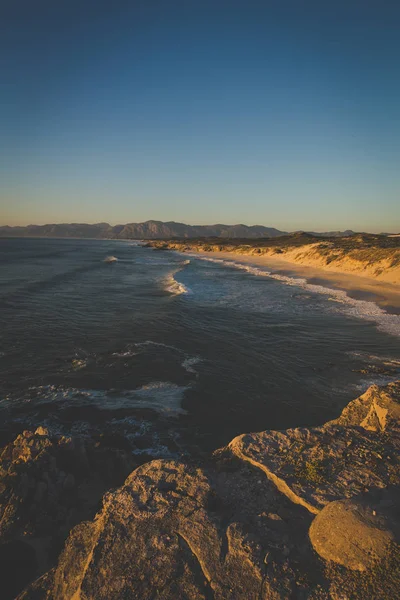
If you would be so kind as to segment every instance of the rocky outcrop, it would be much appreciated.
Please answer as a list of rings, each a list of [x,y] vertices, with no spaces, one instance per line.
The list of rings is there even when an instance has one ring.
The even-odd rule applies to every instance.
[[[61,436],[51,437],[46,428],[40,427],[34,432],[25,431],[3,449],[0,455],[0,556],[5,557],[0,562],[3,598],[12,597],[35,575],[48,569],[54,561],[71,528],[82,520],[92,517],[104,492],[112,486],[120,484],[135,465],[130,455],[122,451],[108,448],[101,444],[79,437],[70,438]],[[25,556],[26,560],[21,561],[20,556]]]
[[[400,386],[397,381],[384,387],[380,387],[376,385],[371,386],[365,393],[358,398],[350,402],[343,410],[339,418],[330,422],[329,424],[336,424],[344,426],[360,426],[367,430],[378,433],[391,432],[398,432],[400,417]]]
[[[400,383],[393,383],[381,389],[374,385],[362,396],[348,405],[338,419],[320,427],[291,429],[284,431],[270,431],[240,435],[229,444],[230,451],[242,460],[249,462],[263,473],[292,501],[305,507],[312,513],[317,514],[325,505],[334,500],[351,497],[371,488],[385,488],[390,485],[400,484],[400,405],[398,401],[400,393]]]
[[[43,596],[50,599],[71,598],[95,598],[101,600],[123,598],[151,599],[157,596],[166,600],[188,599],[199,600],[233,598],[253,600],[290,597],[296,586],[295,572],[289,565],[288,556],[294,549],[294,540],[290,540],[290,530],[299,520],[267,480],[260,481],[247,469],[240,465],[221,468],[221,472],[170,461],[154,461],[139,468],[129,476],[123,487],[105,496],[102,509],[93,522],[80,524],[72,531],[54,573],[42,588]],[[305,536],[308,522],[299,524]],[[29,589],[21,598],[33,598]]]
[[[185,599],[241,600],[354,598],[359,600],[396,597],[400,570],[398,501],[399,496],[399,436],[398,402],[400,387],[400,382],[382,388],[374,387],[347,407],[338,419],[322,427],[250,434],[238,437],[202,465],[166,460],[157,460],[140,466],[129,475],[122,487],[105,494],[102,506],[94,520],[81,522],[70,533],[56,567],[29,586],[18,598],[26,600],[98,600],[112,600],[117,598],[178,600]],[[33,448],[42,447],[35,434]],[[22,458],[31,452],[23,447]]]
[[[385,558],[393,543],[399,540],[400,524],[397,513],[400,497],[399,490],[384,490],[384,492],[372,494],[364,494],[354,498],[334,501],[328,504],[315,518],[310,528],[310,539],[314,548],[323,559],[334,561],[351,569],[363,571],[373,567],[375,563]]]

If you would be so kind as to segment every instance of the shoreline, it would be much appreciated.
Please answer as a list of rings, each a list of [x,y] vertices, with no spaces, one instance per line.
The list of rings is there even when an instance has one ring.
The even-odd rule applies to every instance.
[[[192,253],[194,257],[208,258],[212,257],[232,261],[257,267],[262,267],[270,269],[272,274],[304,278],[308,284],[318,285],[336,290],[344,291],[350,298],[373,302],[389,314],[400,315],[400,286],[355,274],[345,273],[301,264],[278,257],[265,255],[260,256],[243,254],[239,252],[215,251],[199,251],[192,250],[176,250],[184,255]]]
[[[110,597],[151,598],[161,585],[165,599],[186,598],[256,600],[274,598],[353,598],[357,600],[390,599],[396,596],[400,561],[398,502],[400,477],[398,468],[400,380],[384,386],[371,386],[365,393],[348,403],[337,418],[320,426],[240,434],[204,461],[192,463],[181,459],[157,459],[137,465],[124,450],[99,445],[94,439],[54,436],[44,427],[22,433],[2,450],[2,544],[11,552],[18,543],[26,564],[8,571],[3,584],[7,591],[5,598],[24,600],[81,598],[83,588],[86,597],[106,600]],[[60,552],[58,558],[49,542],[49,530]],[[81,507],[70,519],[70,505]]]

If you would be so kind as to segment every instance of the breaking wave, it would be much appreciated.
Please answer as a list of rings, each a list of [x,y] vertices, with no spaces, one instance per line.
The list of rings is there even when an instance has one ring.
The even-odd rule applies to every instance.
[[[193,366],[203,361],[202,357],[196,356],[190,356],[183,350],[174,346],[150,340],[145,340],[147,341],[135,343],[134,346],[138,348],[142,347],[153,346],[164,348],[171,350],[178,353],[178,354],[183,355],[183,359],[180,365],[188,372],[197,375],[197,371]]]
[[[182,271],[191,261],[189,259],[181,262],[178,268],[171,273],[170,272],[164,280],[165,290],[173,295],[191,294],[191,290],[186,286],[180,282],[175,279],[176,274]]]
[[[165,290],[174,295],[188,294],[191,291],[184,284],[179,282],[175,280],[174,275],[170,275],[166,278],[165,283]]]
[[[345,313],[350,316],[374,322],[381,331],[400,337],[400,315],[390,314],[385,311],[372,301],[362,300],[352,298],[347,295],[346,291],[333,289],[322,285],[308,283],[306,279],[302,277],[294,277],[273,273],[258,267],[229,260],[204,257],[196,257],[200,260],[221,264],[228,267],[231,267],[245,271],[252,275],[267,277],[279,281],[283,284],[298,287],[308,291],[329,296],[329,300],[340,306],[332,308]]]
[[[129,358],[135,356],[136,356],[137,353],[130,350],[126,350],[124,351],[111,353],[113,357],[122,358]]]
[[[193,366],[199,363],[203,360],[199,357],[190,357],[192,358],[187,358],[182,362],[182,366],[187,372],[197,374],[196,368],[195,370]]]
[[[173,350],[179,352],[183,352],[182,350],[174,346],[166,344],[160,342],[156,342],[152,340],[147,340],[143,342],[139,342],[132,344],[136,347],[149,346],[156,346],[165,348]]]
[[[181,406],[184,395],[189,386],[182,386],[166,381],[154,381],[134,390],[102,390],[70,388],[52,385],[31,387],[19,401],[24,404],[31,402],[37,405],[49,402],[59,404],[61,408],[87,406],[93,406],[102,410],[112,410],[136,408],[151,409],[168,416],[173,416],[187,412]],[[6,397],[1,404],[7,404]]]

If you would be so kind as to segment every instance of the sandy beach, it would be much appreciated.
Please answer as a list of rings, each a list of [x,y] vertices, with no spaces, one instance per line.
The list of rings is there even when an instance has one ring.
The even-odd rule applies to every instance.
[[[301,277],[306,279],[308,283],[345,291],[349,297],[359,300],[372,301],[389,313],[400,314],[400,286],[357,275],[341,273],[303,265],[285,260],[278,257],[248,255],[232,252],[197,252],[198,255],[207,258],[213,257],[224,260],[228,260],[270,269],[272,273],[281,275]]]

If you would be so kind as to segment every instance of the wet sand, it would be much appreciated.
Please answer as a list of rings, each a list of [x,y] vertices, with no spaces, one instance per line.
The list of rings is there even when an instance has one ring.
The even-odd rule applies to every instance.
[[[266,268],[275,274],[305,278],[308,283],[345,291],[349,297],[359,300],[372,301],[387,312],[393,314],[400,314],[400,286],[379,281],[370,278],[354,275],[339,273],[293,263],[280,258],[265,256],[246,255],[233,252],[197,252],[198,256],[213,257]]]

